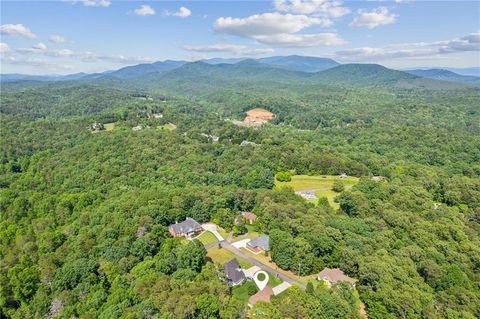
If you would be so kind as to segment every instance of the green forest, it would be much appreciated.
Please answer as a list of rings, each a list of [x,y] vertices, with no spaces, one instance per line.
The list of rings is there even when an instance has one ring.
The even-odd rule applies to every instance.
[[[390,74],[370,85],[343,81],[335,72],[328,81],[290,71],[264,70],[252,77],[247,63],[194,76],[203,65],[192,63],[158,78],[153,74],[140,81],[101,80],[2,83],[0,133],[0,317],[5,318],[345,318],[365,318],[358,310],[358,298],[364,305],[369,319],[414,318],[474,319],[480,317],[480,91],[475,87],[428,82],[404,84],[414,76]],[[215,220],[226,229],[232,227],[241,211],[252,211],[259,217],[253,226],[257,232],[270,235],[271,257],[279,268],[306,276],[314,275],[326,267],[339,268],[357,280],[356,289],[344,283],[328,288],[310,281],[305,289],[293,286],[267,303],[257,303],[252,309],[227,286],[221,275],[222,266],[207,257],[207,250],[199,240],[185,242],[170,235],[168,226],[189,216],[202,223]],[[292,175],[349,175],[360,179],[350,190],[338,185],[337,210],[321,197],[317,203],[307,202],[289,187],[275,187],[275,177],[288,178]],[[275,114],[274,120],[260,127],[236,126],[231,120],[243,120],[247,111],[258,106]],[[92,123],[103,123],[98,130],[92,128]],[[218,143],[208,137],[219,136]],[[169,122],[174,129],[164,129]],[[243,141],[255,143],[241,146]]]

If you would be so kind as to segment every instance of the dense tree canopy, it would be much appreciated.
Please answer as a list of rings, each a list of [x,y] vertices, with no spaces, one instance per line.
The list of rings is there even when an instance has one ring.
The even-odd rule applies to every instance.
[[[88,84],[67,83],[25,88],[11,87],[1,94],[0,215],[0,309],[3,316],[15,318],[50,317],[69,318],[244,318],[248,307],[235,297],[220,278],[215,265],[205,259],[206,250],[198,240],[187,243],[171,238],[166,226],[189,216],[201,222],[213,220],[226,229],[234,229],[239,211],[253,211],[258,217],[258,230],[270,235],[273,261],[280,267],[302,275],[314,274],[325,267],[339,267],[358,280],[356,287],[371,318],[474,318],[480,316],[480,111],[480,93],[470,88],[443,91],[432,89],[382,89],[342,88],[330,85],[253,83],[206,89],[194,97],[171,90],[151,90],[153,101],[136,98],[135,91]],[[270,304],[258,303],[248,314],[254,318],[359,318],[354,289],[342,284],[329,289],[320,286],[303,291],[295,287],[272,299]],[[319,206],[306,202],[289,188],[273,189],[275,179],[288,180],[290,174],[343,174],[361,177],[359,184],[336,197],[341,209],[335,211],[321,198]],[[277,115],[276,120],[261,129],[237,127],[225,119],[240,118],[248,108],[263,106]],[[114,129],[91,133],[91,124],[116,122]],[[159,128],[171,121],[178,129],[171,131]],[[213,134],[220,137],[217,143],[201,134]],[[260,145],[239,146],[242,141],[250,141]],[[132,127],[142,124],[146,128],[135,132]],[[153,112],[162,112],[163,118],[151,117]],[[371,179],[374,174],[384,177],[379,182]]]

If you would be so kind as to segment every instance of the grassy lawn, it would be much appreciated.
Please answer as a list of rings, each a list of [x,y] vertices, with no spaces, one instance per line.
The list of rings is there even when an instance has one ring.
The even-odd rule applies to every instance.
[[[276,181],[275,184],[278,187],[288,186],[292,187],[295,191],[308,190],[316,190],[315,194],[318,198],[323,197],[327,197],[331,206],[337,210],[340,206],[334,202],[334,198],[340,194],[331,190],[334,181],[340,179],[340,176],[324,175],[317,176],[299,175],[295,175],[290,182],[282,182]],[[344,185],[346,190],[350,189],[354,185],[359,182],[359,178],[350,176],[344,179],[341,179]],[[316,204],[317,200],[307,200]]]
[[[226,230],[217,225],[217,230],[220,235],[225,239],[227,239],[229,234]]]
[[[106,131],[112,131],[114,129],[115,125],[115,123],[105,123],[104,126]]]
[[[254,230],[254,226],[250,225],[246,225],[246,227],[248,231],[247,233],[236,237],[233,237],[233,242],[239,241],[245,239],[254,239],[260,236],[260,234]]]
[[[200,236],[195,239],[197,239],[201,241],[204,245],[209,245],[207,244],[213,243],[218,241],[216,237],[209,231],[204,231]]]
[[[162,125],[156,127],[159,129],[164,129],[172,131],[177,129],[177,126],[175,124],[171,123],[169,123]]]
[[[225,249],[216,247],[213,247],[207,250],[207,257],[208,257],[215,263],[222,264],[222,265],[226,262],[236,257],[240,264],[240,265],[243,269],[247,269],[253,266],[253,264],[242,258],[238,257],[229,251]]]
[[[276,277],[276,276],[269,273],[269,278],[267,286],[272,288],[277,286],[283,282],[282,280]]]
[[[232,290],[232,294],[235,298],[247,303],[251,295],[254,295],[248,293],[249,288],[249,286],[252,291],[258,291],[258,289],[255,284],[251,281],[247,281],[242,284],[243,285],[233,287]]]
[[[327,198],[330,205],[331,206],[335,209],[341,208],[340,207],[340,205],[334,201],[335,199],[340,193],[338,193],[332,190],[324,190],[316,192],[315,191],[315,195],[318,197],[316,198],[325,197]],[[319,199],[315,200],[307,200],[316,204],[316,203],[318,200]],[[350,188],[353,186],[349,186]],[[347,186],[346,189],[348,189]]]

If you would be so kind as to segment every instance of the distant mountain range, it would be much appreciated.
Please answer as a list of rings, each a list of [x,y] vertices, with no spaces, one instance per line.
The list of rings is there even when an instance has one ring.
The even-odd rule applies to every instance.
[[[194,62],[169,60],[147,64],[141,64],[122,68],[117,70],[91,74],[79,73],[63,76],[47,76],[12,74],[1,74],[1,82],[32,81],[36,82],[55,81],[93,81],[99,83],[113,83],[130,87],[161,88],[176,88],[182,92],[182,87],[186,90],[193,86],[199,89],[216,85],[221,86],[240,81],[271,81],[278,82],[299,81],[313,83],[360,86],[411,86],[444,86],[443,81],[476,85],[480,84],[480,77],[463,75],[444,69],[420,69],[401,71],[390,69],[377,64],[340,64],[333,59],[293,55],[289,56],[278,56],[256,59],[224,59],[218,58]],[[474,72],[475,68],[471,68],[465,72]]]
[[[405,72],[422,77],[427,78],[455,82],[475,84],[480,84],[480,77],[475,76],[471,76],[461,75],[445,69],[417,69],[413,70],[409,70]]]

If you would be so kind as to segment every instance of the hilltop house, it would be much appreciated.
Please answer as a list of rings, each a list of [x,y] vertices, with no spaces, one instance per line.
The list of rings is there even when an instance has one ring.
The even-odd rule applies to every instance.
[[[244,273],[239,264],[238,260],[235,258],[223,264],[223,266],[228,285],[230,286],[234,286],[242,284],[245,281],[246,277]]]
[[[247,223],[252,224],[256,221],[257,217],[254,213],[250,212],[241,212],[241,216],[244,218]]]
[[[200,234],[203,230],[202,226],[196,221],[194,219],[187,217],[185,221],[179,223],[171,224],[169,227],[169,231],[172,236],[177,237],[184,237],[188,239],[193,239],[191,238],[195,237]]]
[[[261,145],[259,144],[257,144],[257,143],[245,140],[241,142],[240,146],[244,147],[247,146],[254,146],[256,147]]]
[[[334,285],[338,282],[343,281],[350,283],[354,288],[355,286],[356,280],[346,275],[345,275],[343,271],[337,268],[333,269],[328,268],[324,268],[319,274],[318,273],[317,280],[322,280],[326,282],[330,285]]]
[[[307,200],[313,200],[317,199],[317,197],[313,191],[307,190],[301,190],[303,191],[298,191],[294,193],[302,197]]]
[[[269,236],[265,235],[263,235],[255,239],[251,240],[246,244],[247,248],[256,253],[265,252],[266,252],[270,251],[269,238]]]

